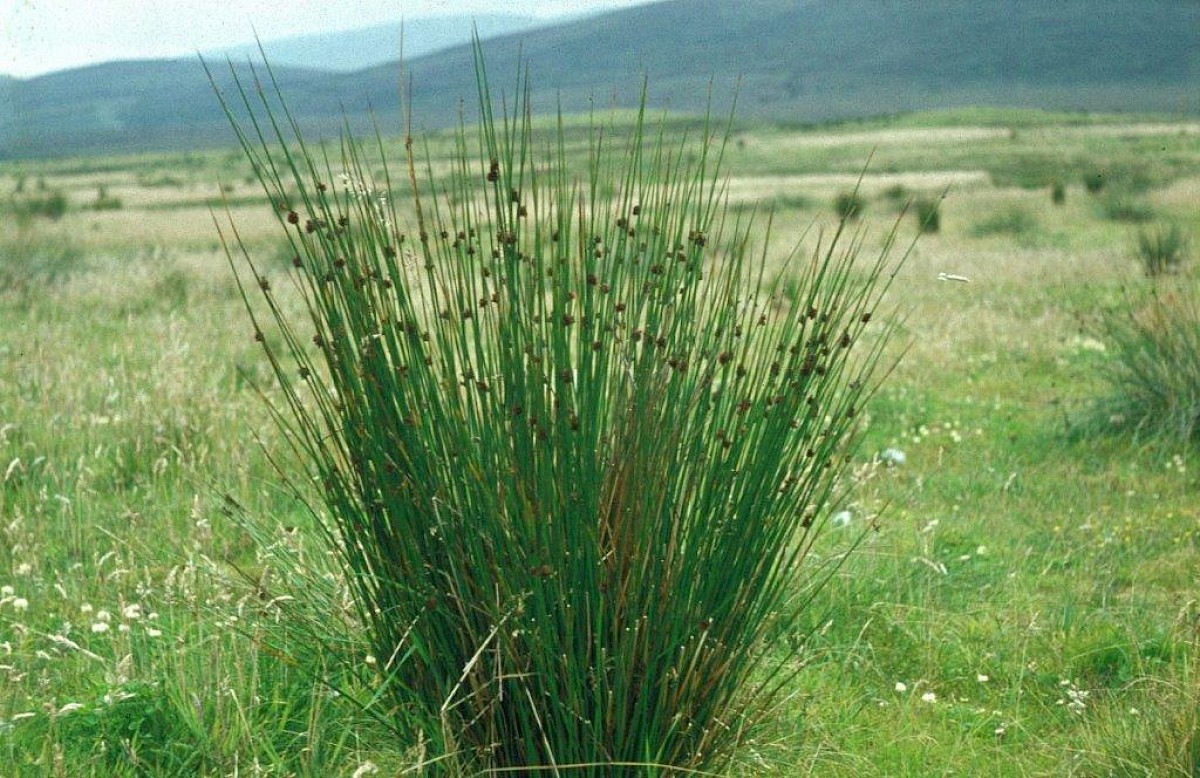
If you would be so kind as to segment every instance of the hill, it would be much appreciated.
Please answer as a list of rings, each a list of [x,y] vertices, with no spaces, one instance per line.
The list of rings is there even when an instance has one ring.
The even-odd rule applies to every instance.
[[[652,103],[685,112],[702,111],[712,82],[723,106],[740,77],[739,116],[791,122],[813,122],[970,105],[1038,108],[1072,111],[1200,113],[1200,4],[1191,0],[1055,0],[668,0],[493,39],[484,47],[491,73],[499,79],[510,79],[519,50],[530,64],[538,88],[534,100],[547,108],[560,102],[569,111],[586,109],[591,103],[628,105],[636,100],[643,74],[649,78]],[[169,148],[228,143],[231,139],[201,68],[192,61],[110,64],[15,82],[5,89],[12,109],[0,117],[0,158]],[[343,111],[359,126],[370,107],[387,117],[399,110],[396,63],[349,73],[280,68],[280,80],[293,110],[310,129],[336,132]],[[470,47],[463,45],[409,61],[417,115],[426,127],[438,127],[456,119],[455,97],[475,94]]]
[[[351,72],[395,61],[403,39],[405,56],[410,59],[427,55],[437,51],[470,42],[473,25],[484,40],[502,35],[528,31],[545,23],[534,17],[500,14],[485,14],[471,17],[459,16],[439,16],[354,30],[299,36],[264,42],[263,48],[272,64],[293,67],[317,67],[321,70],[337,72]],[[259,60],[260,54],[257,43],[206,53],[206,57],[216,60]]]

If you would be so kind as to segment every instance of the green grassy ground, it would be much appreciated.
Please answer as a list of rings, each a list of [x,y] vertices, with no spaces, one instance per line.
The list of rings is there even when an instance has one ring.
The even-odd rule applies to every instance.
[[[1124,287],[1143,283],[1135,259],[1136,223],[1115,219],[1108,197],[1136,203],[1154,223],[1178,223],[1195,244],[1200,233],[1200,127],[1163,121],[991,113],[911,117],[848,128],[747,127],[730,150],[731,197],[739,207],[777,206],[778,253],[808,225],[831,226],[834,196],[852,186],[873,153],[863,184],[865,240],[876,244],[909,197],[944,197],[939,233],[922,236],[893,289],[904,358],[873,403],[847,504],[849,524],[829,529],[819,559],[836,560],[864,530],[867,537],[811,603],[806,658],[777,717],[745,750],[739,771],[783,775],[1192,775],[1200,758],[1200,673],[1195,669],[1200,558],[1200,457],[1185,446],[1141,440],[1093,418],[1106,351],[1088,324]],[[10,227],[0,240],[0,652],[0,775],[356,775],[397,773],[420,756],[420,743],[395,748],[377,723],[341,701],[323,680],[321,658],[269,642],[287,587],[272,559],[289,548],[305,555],[318,580],[328,564],[312,546],[308,513],[279,484],[268,453],[287,459],[255,388],[273,391],[217,241],[208,205],[225,194],[246,237],[283,274],[284,263],[263,201],[236,153],[77,160],[0,168],[0,203]],[[61,191],[69,205],[61,219],[16,215],[22,201]],[[323,617],[336,634],[346,605],[333,599]],[[241,515],[259,519],[268,537],[255,538],[241,525]],[[1083,177],[1104,172],[1106,188],[1089,195]],[[877,452],[902,450],[903,464],[880,465]],[[1066,183],[1066,204],[1051,205],[1053,180]],[[94,210],[101,188],[122,207]],[[373,662],[349,635],[344,650]],[[911,214],[901,233],[917,235]]]

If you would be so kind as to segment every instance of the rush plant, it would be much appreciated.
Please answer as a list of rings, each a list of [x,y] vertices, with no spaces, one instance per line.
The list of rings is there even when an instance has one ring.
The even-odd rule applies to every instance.
[[[1106,342],[1110,356],[1104,375],[1112,394],[1101,407],[1105,415],[1130,427],[1139,433],[1156,434],[1175,442],[1194,443],[1200,430],[1200,284],[1193,275],[1174,279],[1162,279],[1140,294],[1128,293],[1120,304],[1101,314],[1099,334]]]
[[[343,139],[336,152],[305,143],[267,66],[263,84],[239,84],[228,110],[244,149],[273,203],[294,257],[289,275],[303,302],[301,316],[231,226],[223,230],[254,328],[278,381],[277,417],[307,470],[294,476],[318,485],[321,524],[339,560],[379,669],[374,711],[421,748],[429,770],[656,775],[724,766],[785,684],[800,641],[767,642],[794,629],[811,587],[830,571],[804,564],[842,484],[858,414],[874,386],[887,331],[876,311],[889,280],[891,237],[878,257],[859,263],[862,239],[837,230],[766,274],[769,221],[726,207],[719,165],[730,133],[707,122],[698,138],[677,142],[646,119],[645,103],[623,141],[593,120],[582,155],[572,152],[564,120],[535,122],[524,77],[508,101],[494,100],[477,50],[478,124],[460,125],[448,161],[409,134],[399,169],[389,163],[384,141]]]

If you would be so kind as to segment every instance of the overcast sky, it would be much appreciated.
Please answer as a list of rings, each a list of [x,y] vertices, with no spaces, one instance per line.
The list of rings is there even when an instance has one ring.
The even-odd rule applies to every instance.
[[[118,59],[189,56],[200,50],[208,50],[252,41],[256,30],[263,41],[313,32],[347,30],[420,17],[480,13],[501,13],[545,17],[642,5],[648,0],[0,0],[0,73],[24,77],[86,64]]]

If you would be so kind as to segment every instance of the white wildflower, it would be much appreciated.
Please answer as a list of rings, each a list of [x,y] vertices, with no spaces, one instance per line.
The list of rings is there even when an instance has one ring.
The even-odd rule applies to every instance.
[[[25,611],[29,606],[28,600],[22,597],[17,597],[11,603],[13,608],[18,611]]]
[[[988,675],[981,673],[977,675],[977,681],[980,683],[986,683],[990,680]]]
[[[905,693],[908,689],[907,685],[903,682],[897,681],[894,688],[897,693]]]
[[[109,625],[104,622],[96,622],[91,625],[90,629],[93,633],[100,634],[107,632],[109,629]]]
[[[937,699],[937,696],[935,692],[930,691],[923,694],[921,698],[922,702],[929,703],[936,703]]]
[[[142,609],[141,605],[136,603],[125,606],[122,610],[122,617],[127,620],[131,621],[140,619],[142,616]]]
[[[10,597],[14,595],[15,591],[14,587],[10,585],[4,585],[0,587],[0,597]]]
[[[378,772],[378,767],[373,763],[369,761],[366,761],[357,768],[352,774],[352,778],[363,778],[363,776],[374,774]]]
[[[850,511],[846,510],[842,510],[833,515],[831,522],[834,527],[843,527],[849,525],[852,519],[852,515]]]

